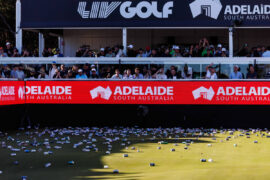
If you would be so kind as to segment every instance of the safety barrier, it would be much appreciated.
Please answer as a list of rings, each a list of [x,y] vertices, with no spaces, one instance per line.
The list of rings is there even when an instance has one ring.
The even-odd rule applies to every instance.
[[[216,105],[220,104],[227,105],[270,105],[270,81],[195,81],[168,81],[0,81],[0,101],[1,105],[20,104],[148,104],[171,105],[183,105],[187,104],[194,105]]]

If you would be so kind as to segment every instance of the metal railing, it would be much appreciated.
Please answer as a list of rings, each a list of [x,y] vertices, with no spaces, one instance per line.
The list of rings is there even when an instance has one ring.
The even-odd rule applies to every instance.
[[[119,67],[126,68],[132,68],[136,66],[146,66],[149,70],[153,66],[158,65],[158,67],[164,67],[165,70],[168,70],[172,65],[177,67],[179,71],[183,70],[184,65],[186,64],[191,67],[192,67],[195,79],[201,79],[205,76],[206,66],[213,63],[217,67],[217,71],[219,75],[226,78],[231,73],[233,69],[233,65],[237,65],[241,68],[241,72],[245,75],[248,71],[247,69],[250,64],[257,66],[258,74],[261,79],[267,78],[268,80],[270,77],[270,58],[255,58],[245,57],[223,58],[195,58],[191,57],[169,58],[129,58],[124,57],[108,58],[101,58],[65,57],[61,58],[49,57],[40,57],[42,58],[34,57],[21,57],[19,58],[0,58],[0,65],[14,65],[18,64],[33,65],[46,65],[46,67],[50,67],[48,65],[55,63],[57,64],[74,65],[93,64],[97,65],[97,69],[107,66]],[[269,75],[266,77],[265,75]]]
[[[123,57],[115,58],[100,58],[68,57],[59,58],[51,57],[25,57],[13,58],[0,58],[0,64],[52,64],[54,61],[58,64],[83,64],[87,63],[98,64],[151,64],[174,64],[178,65],[185,64],[212,64],[210,63],[219,64],[254,64],[255,61],[258,64],[270,64],[270,58],[249,58],[245,57],[235,58],[198,58],[188,57],[172,58],[174,57],[168,58],[121,58]]]

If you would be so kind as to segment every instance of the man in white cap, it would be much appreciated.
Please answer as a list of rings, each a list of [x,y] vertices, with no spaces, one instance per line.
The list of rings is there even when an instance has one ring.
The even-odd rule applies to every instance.
[[[243,79],[242,73],[240,72],[239,71],[239,66],[238,65],[234,65],[234,67],[233,71],[230,75],[229,78],[232,79]]]
[[[128,48],[127,51],[127,56],[130,57],[136,57],[137,55],[136,50],[135,52],[134,47],[131,43],[127,48]]]
[[[90,79],[98,79],[99,77],[97,74],[97,72],[95,68],[92,68],[91,71]]]
[[[13,49],[10,42],[8,42],[7,41],[6,46],[5,50],[4,50],[6,54],[10,57],[13,55]]]
[[[98,57],[105,57],[105,49],[103,48],[101,48],[99,54],[98,52]]]
[[[76,74],[76,79],[87,79],[87,76],[84,74],[82,69],[79,69],[78,72],[77,76]]]
[[[222,57],[228,57],[227,53],[227,49],[226,48],[222,48],[221,58]]]
[[[180,52],[180,47],[175,45],[174,45],[172,49],[173,49],[172,53],[172,57],[182,57],[181,53]]]

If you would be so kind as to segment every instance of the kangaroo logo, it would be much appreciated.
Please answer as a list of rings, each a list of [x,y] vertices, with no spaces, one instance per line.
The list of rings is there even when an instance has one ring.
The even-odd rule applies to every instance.
[[[197,89],[192,92],[195,100],[199,99],[200,98],[201,98],[211,101],[213,98],[215,94],[215,93],[212,87],[211,87],[208,89],[204,87],[201,87]]]
[[[109,86],[106,88],[106,89],[100,86],[90,91],[90,96],[91,94],[92,99],[97,99],[95,98],[101,97],[102,99],[109,100],[112,94],[112,92]]]
[[[200,15],[203,14],[208,17],[215,19],[217,19],[220,13],[222,8],[222,4],[221,4],[220,0],[196,0],[193,2],[189,4],[192,14],[193,18],[195,18]]]

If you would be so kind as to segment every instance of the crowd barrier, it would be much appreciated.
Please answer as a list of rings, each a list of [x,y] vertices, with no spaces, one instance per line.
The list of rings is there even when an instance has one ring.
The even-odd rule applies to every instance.
[[[146,104],[169,105],[270,105],[270,81],[205,81],[199,80],[201,81],[0,81],[0,105],[23,104]]]

